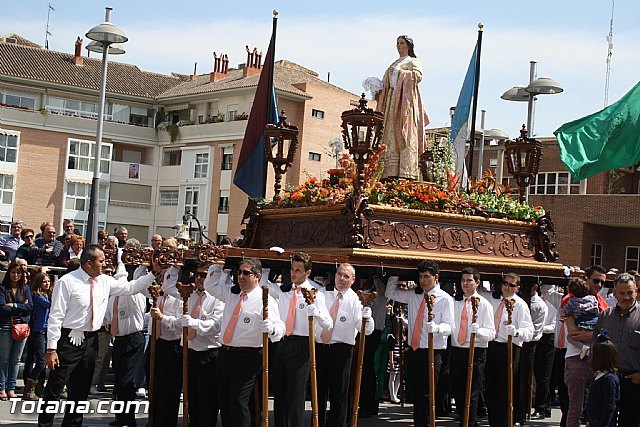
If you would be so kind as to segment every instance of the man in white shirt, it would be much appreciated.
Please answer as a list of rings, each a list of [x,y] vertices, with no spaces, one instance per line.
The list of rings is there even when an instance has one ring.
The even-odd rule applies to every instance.
[[[417,268],[419,275],[419,286],[414,290],[400,290],[397,285],[399,277],[393,276],[389,278],[385,294],[388,299],[408,304],[408,341],[410,348],[406,353],[407,373],[407,385],[414,400],[413,418],[415,426],[424,427],[429,426],[428,388],[429,380],[428,357],[428,334],[433,333],[435,376],[434,380],[436,389],[438,380],[437,374],[441,367],[443,354],[447,346],[447,338],[453,331],[455,327],[453,304],[451,296],[441,289],[438,282],[439,274],[439,267],[437,263],[429,260],[421,261]],[[434,317],[432,321],[428,321],[428,311],[426,307],[425,292],[427,297],[434,295],[435,299],[432,312]]]
[[[476,425],[476,417],[479,398],[483,383],[488,343],[495,338],[495,328],[493,320],[493,309],[490,303],[485,298],[478,294],[477,290],[480,285],[480,273],[474,267],[465,267],[461,272],[461,290],[454,299],[454,311],[455,327],[451,339],[452,347],[450,369],[450,376],[453,394],[456,402],[456,411],[462,424],[464,415],[470,342],[471,333],[475,334],[472,381],[470,401],[469,420],[468,426],[472,427]],[[472,298],[477,298],[478,303],[475,323],[473,321]]]
[[[187,326],[189,333],[188,341],[189,355],[189,427],[211,427],[216,425],[219,411],[216,374],[216,367],[220,342],[221,319],[225,304],[203,289],[209,266],[204,264],[197,267],[195,273],[195,282],[196,288],[188,300],[188,314],[183,314],[178,317],[172,326],[175,331]],[[163,284],[163,289],[171,295],[181,300],[182,299],[176,288],[177,276],[167,278]]]
[[[117,400],[128,402],[136,400],[136,375],[143,367],[145,340],[143,332],[146,303],[146,299],[143,294],[139,293],[134,295],[118,296],[110,296],[104,323],[110,326],[110,334],[114,338],[112,352],[112,365],[114,373],[114,395]],[[131,407],[129,411],[115,414],[115,420],[108,425],[114,426],[136,426],[134,407]],[[146,272],[142,266],[142,272]]]
[[[47,352],[44,359],[51,371],[44,393],[43,401],[57,401],[65,385],[68,389],[68,401],[86,401],[90,389],[98,346],[97,331],[101,328],[107,307],[109,295],[131,295],[137,293],[151,285],[154,279],[153,274],[148,274],[132,282],[122,282],[101,273],[105,260],[104,253],[98,245],[88,245],[83,251],[80,259],[81,267],[59,279],[54,288],[47,332]],[[67,411],[62,425],[82,425],[83,414]],[[42,427],[53,426],[54,413],[45,413],[39,414],[38,425]],[[124,270],[122,263],[117,269]]]
[[[498,298],[493,297],[488,299],[493,307],[496,336],[495,340],[489,343],[487,354],[487,361],[485,369],[485,377],[488,379],[485,384],[485,394],[490,426],[505,427],[507,418],[507,372],[508,368],[507,351],[508,336],[512,336],[513,350],[513,372],[517,373],[520,351],[523,343],[532,339],[534,330],[528,306],[520,297],[516,295],[520,287],[520,277],[514,273],[507,273],[501,284],[501,291]],[[512,314],[512,323],[508,325],[508,315],[505,300],[511,300],[515,301]]]
[[[542,335],[536,346],[534,365],[535,389],[535,403],[534,401],[535,412],[531,419],[543,419],[551,417],[551,410],[549,406],[550,386],[551,375],[554,363],[554,355],[555,351],[554,338],[557,315],[557,309],[548,299],[543,293],[541,297],[547,307],[547,314],[542,331]],[[542,289],[550,285],[541,285]]]
[[[351,288],[356,278],[355,269],[349,264],[341,264],[335,274],[335,285],[324,290],[325,302],[330,308],[329,312],[333,323],[333,328],[323,328],[319,326],[315,328],[318,394],[319,410],[319,424],[328,427],[343,427],[347,426],[348,404],[348,391],[352,362],[352,358],[356,335],[361,331],[363,319],[366,319],[365,335],[370,335],[374,329],[374,322],[371,315],[372,311],[370,307],[363,307],[357,295]],[[326,404],[330,398],[330,412],[326,414]]]
[[[278,302],[278,309],[285,324],[285,335],[277,346],[276,355],[273,369],[274,385],[274,415],[276,427],[298,427],[304,425],[305,398],[309,376],[310,361],[309,356],[309,328],[308,317],[314,316],[314,327],[331,328],[333,324],[325,303],[323,292],[317,292],[315,302],[307,305],[300,288],[313,289],[309,281],[312,265],[311,257],[307,253],[299,252],[292,256],[290,273],[292,284],[279,286],[274,283],[269,282],[269,292]]]
[[[225,303],[221,327],[222,348],[219,353],[217,368],[217,378],[219,402],[223,426],[251,427],[252,423],[250,404],[251,395],[262,366],[263,333],[267,333],[272,342],[280,341],[285,332],[285,325],[280,317],[277,303],[273,297],[268,296],[268,318],[263,320],[263,304],[262,289],[259,285],[262,277],[262,264],[257,258],[244,258],[240,263],[238,271],[238,282],[236,286],[219,264],[210,267],[208,276],[204,284],[206,291]]]

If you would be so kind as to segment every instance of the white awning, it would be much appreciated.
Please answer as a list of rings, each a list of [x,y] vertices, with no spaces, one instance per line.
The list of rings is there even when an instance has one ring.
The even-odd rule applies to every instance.
[[[165,111],[165,112],[178,111],[185,110],[189,109],[189,103],[185,103],[183,104],[179,104],[167,106],[164,107]]]

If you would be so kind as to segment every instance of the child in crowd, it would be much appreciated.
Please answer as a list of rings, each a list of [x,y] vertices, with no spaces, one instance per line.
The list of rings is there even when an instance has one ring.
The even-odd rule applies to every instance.
[[[590,367],[594,374],[594,378],[589,389],[588,400],[586,408],[589,427],[615,427],[617,424],[617,415],[616,406],[620,396],[620,382],[616,372],[617,358],[617,351],[615,346],[608,338],[604,330],[594,344],[591,350]]]
[[[574,278],[569,281],[568,288],[571,296],[561,308],[563,317],[571,317],[577,327],[586,330],[593,330],[597,321],[599,313],[598,299],[590,293],[589,287],[584,279],[578,278]],[[583,344],[580,356],[581,360],[589,354],[589,345]]]

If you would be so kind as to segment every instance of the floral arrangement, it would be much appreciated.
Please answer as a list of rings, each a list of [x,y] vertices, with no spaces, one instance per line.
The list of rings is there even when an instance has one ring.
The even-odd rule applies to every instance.
[[[447,170],[444,184],[398,179],[380,181],[384,165],[379,160],[386,147],[382,146],[371,155],[365,169],[365,194],[372,205],[385,205],[402,208],[453,213],[467,215],[511,219],[525,221],[533,221],[543,216],[546,212],[539,206],[533,207],[511,196],[512,188],[498,183],[492,172],[488,171],[482,180],[469,180],[469,190],[465,191],[461,188],[459,175]],[[315,177],[309,177],[303,184],[286,189],[280,198],[260,203],[261,207],[269,209],[280,208],[318,206],[330,206],[344,202],[353,192],[353,183],[356,178],[356,166],[349,154],[344,154],[340,161],[340,168],[329,169],[327,178],[321,180]]]

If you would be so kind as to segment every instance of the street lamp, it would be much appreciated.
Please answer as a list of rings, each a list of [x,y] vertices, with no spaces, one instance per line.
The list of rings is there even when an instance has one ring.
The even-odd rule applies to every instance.
[[[536,61],[530,61],[530,68],[529,85],[525,87],[523,86],[515,86],[504,92],[501,98],[508,101],[524,102],[525,100],[528,104],[527,115],[527,123],[526,127],[529,137],[533,137],[533,102],[536,95],[551,94],[556,94],[565,91],[558,82],[548,77],[541,77],[534,80],[536,72]]]
[[[527,136],[527,131],[524,126],[520,132],[520,137],[512,141],[507,141],[505,145],[505,153],[509,172],[516,180],[519,192],[519,200],[523,203],[526,199],[527,193],[526,189],[533,181],[538,172],[539,165],[542,155],[542,143]]]
[[[111,7],[106,7],[105,16],[105,22],[92,28],[86,33],[86,37],[94,41],[90,43],[87,47],[90,51],[102,51],[102,75],[99,98],[98,115],[92,185],[91,189],[87,233],[87,239],[89,243],[97,242],[99,203],[99,184],[101,153],[101,148],[103,127],[106,87],[108,56],[109,53],[116,54],[123,54],[124,50],[114,45],[115,44],[127,42],[128,38],[123,31],[110,22],[112,9]]]

